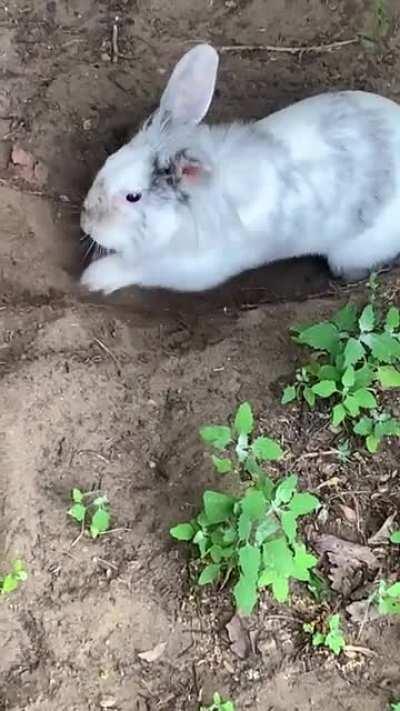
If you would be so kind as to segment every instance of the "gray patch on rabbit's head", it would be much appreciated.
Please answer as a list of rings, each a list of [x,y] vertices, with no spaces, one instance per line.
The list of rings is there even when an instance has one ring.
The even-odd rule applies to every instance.
[[[165,160],[156,155],[153,162],[150,184],[150,190],[157,193],[162,198],[167,199],[176,198],[181,204],[187,204],[190,198],[187,192],[183,189],[182,176],[178,167],[180,158],[184,155],[184,151],[180,151],[172,158]]]

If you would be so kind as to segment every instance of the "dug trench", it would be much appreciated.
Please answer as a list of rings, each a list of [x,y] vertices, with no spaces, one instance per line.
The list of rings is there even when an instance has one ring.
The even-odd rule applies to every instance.
[[[38,0],[23,8],[16,2],[1,10],[0,34],[7,49],[2,94],[7,130],[2,145],[23,148],[3,165],[0,188],[1,262],[0,554],[3,561],[24,558],[30,575],[18,592],[0,601],[0,709],[18,711],[83,711],[108,708],[124,711],[193,711],[216,690],[236,700],[238,709],[305,711],[318,708],[378,711],[399,692],[399,623],[378,622],[365,626],[353,646],[360,648],[339,662],[305,648],[298,624],[306,610],[278,607],[266,596],[249,624],[252,643],[244,659],[234,653],[225,628],[233,613],[229,589],[197,591],[192,585],[187,553],[169,538],[169,526],[196,513],[205,487],[229,488],[213,471],[197,434],[200,424],[225,421],[240,401],[251,400],[261,429],[280,441],[287,454],[284,463],[273,467],[276,476],[290,468],[298,473],[302,487],[319,491],[329,507],[331,527],[345,537],[362,542],[385,521],[399,497],[398,450],[390,443],[375,458],[340,464],[329,452],[332,437],[324,420],[300,408],[286,409],[278,403],[281,387],[291,377],[300,356],[288,333],[291,325],[325,316],[348,298],[362,298],[363,290],[344,290],[333,284],[324,264],[310,260],[274,265],[241,277],[210,294],[180,295],[130,289],[109,299],[84,295],[76,285],[80,266],[78,215],[80,200],[104,155],[118,145],[130,111],[133,128],[152,107],[167,71],[180,52],[183,37],[195,40],[201,34],[220,45],[238,37],[245,43],[258,42],[267,23],[270,43],[287,45],[342,38],[341,27],[352,37],[354,6],[362,23],[370,22],[368,3],[338,3],[335,12],[325,3],[285,3],[284,21],[280,2],[211,3],[204,9],[191,1],[167,8],[159,3],[45,3]],[[231,119],[241,111],[243,91],[247,95],[246,113],[257,116],[327,86],[356,85],[396,96],[399,61],[394,49],[396,33],[379,54],[368,54],[356,44],[331,53],[309,56],[237,53],[225,54],[214,118]],[[66,514],[75,485],[84,490],[101,489],[110,498],[112,530],[96,542],[82,536]],[[121,19],[119,64],[108,62],[110,29],[116,13]],[[398,299],[399,275],[384,277],[387,290]],[[49,171],[27,175],[31,156]],[[349,523],[340,504],[354,507],[358,516]]]

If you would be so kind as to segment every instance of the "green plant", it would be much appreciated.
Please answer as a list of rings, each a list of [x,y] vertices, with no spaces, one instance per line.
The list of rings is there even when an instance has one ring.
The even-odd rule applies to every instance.
[[[79,488],[74,488],[71,493],[73,504],[66,513],[81,525],[82,531],[87,530],[91,537],[95,538],[104,533],[109,529],[110,521],[110,514],[108,500],[106,496],[97,496],[92,492],[82,492]]]
[[[3,576],[0,575],[0,594],[4,595],[5,594],[12,592],[17,589],[19,585],[27,579],[28,575],[24,561],[18,559],[13,562],[10,572]]]
[[[235,705],[232,701],[228,700],[223,700],[217,691],[213,696],[213,701],[211,705],[207,706],[201,706],[199,711],[235,711]]]
[[[380,580],[377,592],[372,596],[371,601],[373,601],[377,604],[378,610],[381,615],[396,615],[400,614],[400,581],[390,584],[383,580]]]
[[[400,711],[400,701],[398,701],[391,704],[390,709],[392,711]]]
[[[390,537],[390,541],[394,544],[400,544],[400,530],[393,531]]]
[[[324,631],[315,630],[315,623],[308,623],[303,625],[303,630],[312,635],[312,643],[314,647],[324,646],[334,653],[335,655],[339,655],[346,645],[344,636],[341,627],[341,620],[339,614],[334,614],[327,619]]]
[[[312,410],[320,398],[329,401],[331,414],[331,424],[335,430],[351,431],[364,439],[368,452],[376,452],[383,438],[389,436],[400,436],[400,422],[384,410],[379,401],[380,390],[400,387],[400,310],[392,305],[384,312],[376,303],[376,285],[372,280],[370,302],[361,310],[350,303],[337,312],[330,321],[324,321],[310,326],[294,328],[296,342],[314,350],[311,360],[296,371],[296,382],[284,388],[281,403],[286,404],[295,400],[304,399]]]
[[[253,431],[255,426],[253,413],[250,403],[244,402],[239,407],[235,415],[232,426],[224,425],[206,425],[200,428],[200,438],[220,455],[224,451],[224,457],[213,454],[212,459],[214,466],[219,473],[224,474],[237,470],[240,474],[248,475],[255,480],[265,480],[265,474],[261,464],[267,461],[279,461],[283,456],[283,452],[279,444],[274,440],[265,436],[253,437]]]
[[[317,558],[309,553],[297,533],[298,519],[317,510],[320,506],[319,501],[313,494],[297,491],[298,479],[293,474],[275,483],[265,473],[257,460],[259,450],[265,457],[265,452],[278,451],[276,443],[268,438],[260,437],[250,442],[241,438],[243,423],[240,419],[246,410],[246,429],[250,428],[249,412],[252,408],[245,402],[246,408],[241,406],[235,419],[235,429],[239,431],[236,451],[239,461],[248,472],[249,458],[251,462],[250,470],[254,477],[246,483],[244,494],[235,496],[213,491],[204,491],[203,496],[203,508],[196,518],[189,522],[179,524],[170,530],[171,536],[180,541],[192,542],[197,548],[201,571],[198,581],[200,586],[220,581],[227,581],[232,575],[235,579],[234,594],[236,606],[241,613],[250,614],[257,602],[260,588],[270,587],[276,600],[283,602],[289,598],[289,584],[291,578],[310,583],[310,573],[317,563]],[[222,448],[230,443],[231,435],[214,429]],[[200,431],[204,440],[204,427]],[[215,435],[212,440],[215,447]]]

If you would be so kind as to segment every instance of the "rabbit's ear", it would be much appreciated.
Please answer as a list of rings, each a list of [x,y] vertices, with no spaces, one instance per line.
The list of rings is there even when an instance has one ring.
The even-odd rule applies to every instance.
[[[180,60],[175,67],[160,102],[160,112],[163,119],[167,122],[196,125],[202,120],[209,108],[214,92],[219,59],[216,50],[209,45],[203,44],[195,47],[187,52]]]

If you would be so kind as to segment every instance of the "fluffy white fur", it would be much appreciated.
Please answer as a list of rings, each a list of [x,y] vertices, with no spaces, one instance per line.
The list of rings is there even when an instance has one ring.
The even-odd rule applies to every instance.
[[[176,66],[161,100],[158,112],[129,143],[110,157],[98,173],[84,203],[80,226],[94,241],[114,252],[92,262],[81,278],[87,289],[108,293],[132,284],[151,287],[164,287],[181,291],[206,290],[245,270],[283,258],[316,254],[326,258],[334,274],[349,279],[361,278],[371,270],[394,260],[400,252],[400,106],[384,98],[364,92],[329,93],[305,100],[258,122],[210,127],[200,123],[208,109],[214,90],[218,61],[217,53],[209,45],[199,45],[186,54]],[[173,186],[163,172],[164,166],[172,166]],[[142,197],[132,204],[125,197],[132,192]],[[188,174],[180,168],[189,165]]]

